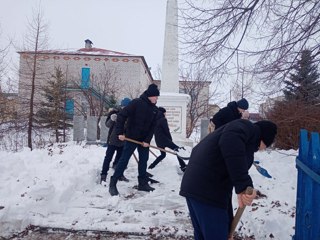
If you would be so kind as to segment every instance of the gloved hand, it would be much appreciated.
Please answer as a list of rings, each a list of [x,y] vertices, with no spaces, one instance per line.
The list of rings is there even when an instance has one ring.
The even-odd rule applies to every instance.
[[[117,119],[117,114],[112,114],[110,117],[110,118],[112,121],[116,121]]]

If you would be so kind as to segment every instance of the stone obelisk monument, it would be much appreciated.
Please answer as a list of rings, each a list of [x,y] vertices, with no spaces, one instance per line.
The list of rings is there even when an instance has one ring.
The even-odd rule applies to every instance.
[[[157,106],[165,107],[167,111],[166,115],[174,142],[180,146],[187,145],[192,146],[192,141],[186,138],[186,124],[187,118],[186,114],[187,110],[187,105],[190,97],[186,94],[179,94],[179,72],[178,29],[178,7],[177,0],[167,0],[166,18],[165,29],[164,47],[162,69],[162,75],[160,91],[160,96],[158,100]]]

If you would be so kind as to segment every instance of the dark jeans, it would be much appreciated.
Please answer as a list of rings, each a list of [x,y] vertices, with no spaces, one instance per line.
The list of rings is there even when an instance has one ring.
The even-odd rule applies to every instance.
[[[123,147],[119,147],[112,145],[108,145],[106,152],[106,153],[103,164],[102,169],[101,175],[107,175],[109,169],[110,163],[111,162],[115,151],[116,151],[116,154],[114,162],[116,164],[120,158],[122,154],[123,150]]]
[[[227,209],[218,208],[208,204],[199,201],[192,198],[187,197],[186,199],[193,227],[194,227],[194,236],[195,240],[227,240],[228,238],[229,221]]]
[[[115,171],[113,175],[113,178],[118,180],[123,174],[128,164],[130,158],[136,149],[138,150],[139,157],[138,168],[138,177],[141,178],[146,178],[147,160],[148,162],[149,154],[149,149],[148,147],[144,147],[138,144],[126,141],[124,144],[123,151],[121,156],[116,167]]]

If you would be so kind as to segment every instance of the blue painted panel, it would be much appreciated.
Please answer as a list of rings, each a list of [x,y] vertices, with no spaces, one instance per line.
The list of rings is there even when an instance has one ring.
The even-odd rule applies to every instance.
[[[313,215],[312,222],[311,239],[320,239],[320,206],[319,208],[320,200],[320,150],[319,137],[319,133],[313,132],[312,131],[311,136],[310,146],[308,158],[310,162],[314,177],[313,179],[312,188],[313,193],[311,202],[312,206],[311,207]]]
[[[66,113],[72,115],[74,114],[74,100],[72,99],[67,99],[66,102]]]
[[[88,89],[90,85],[90,68],[84,67],[82,68],[81,83],[81,88],[84,89]]]
[[[299,156],[297,157],[298,179],[297,188],[296,223],[294,240],[303,240],[320,239],[320,210],[319,206],[320,198],[320,156],[319,133],[311,132],[310,142],[308,139],[308,132],[305,130],[300,130],[300,137]]]

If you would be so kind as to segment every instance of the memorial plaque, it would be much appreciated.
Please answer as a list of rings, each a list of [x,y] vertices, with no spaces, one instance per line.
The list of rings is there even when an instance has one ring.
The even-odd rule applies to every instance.
[[[166,106],[166,116],[168,123],[170,131],[171,132],[177,133],[181,133],[182,131],[182,107],[176,106]]]

